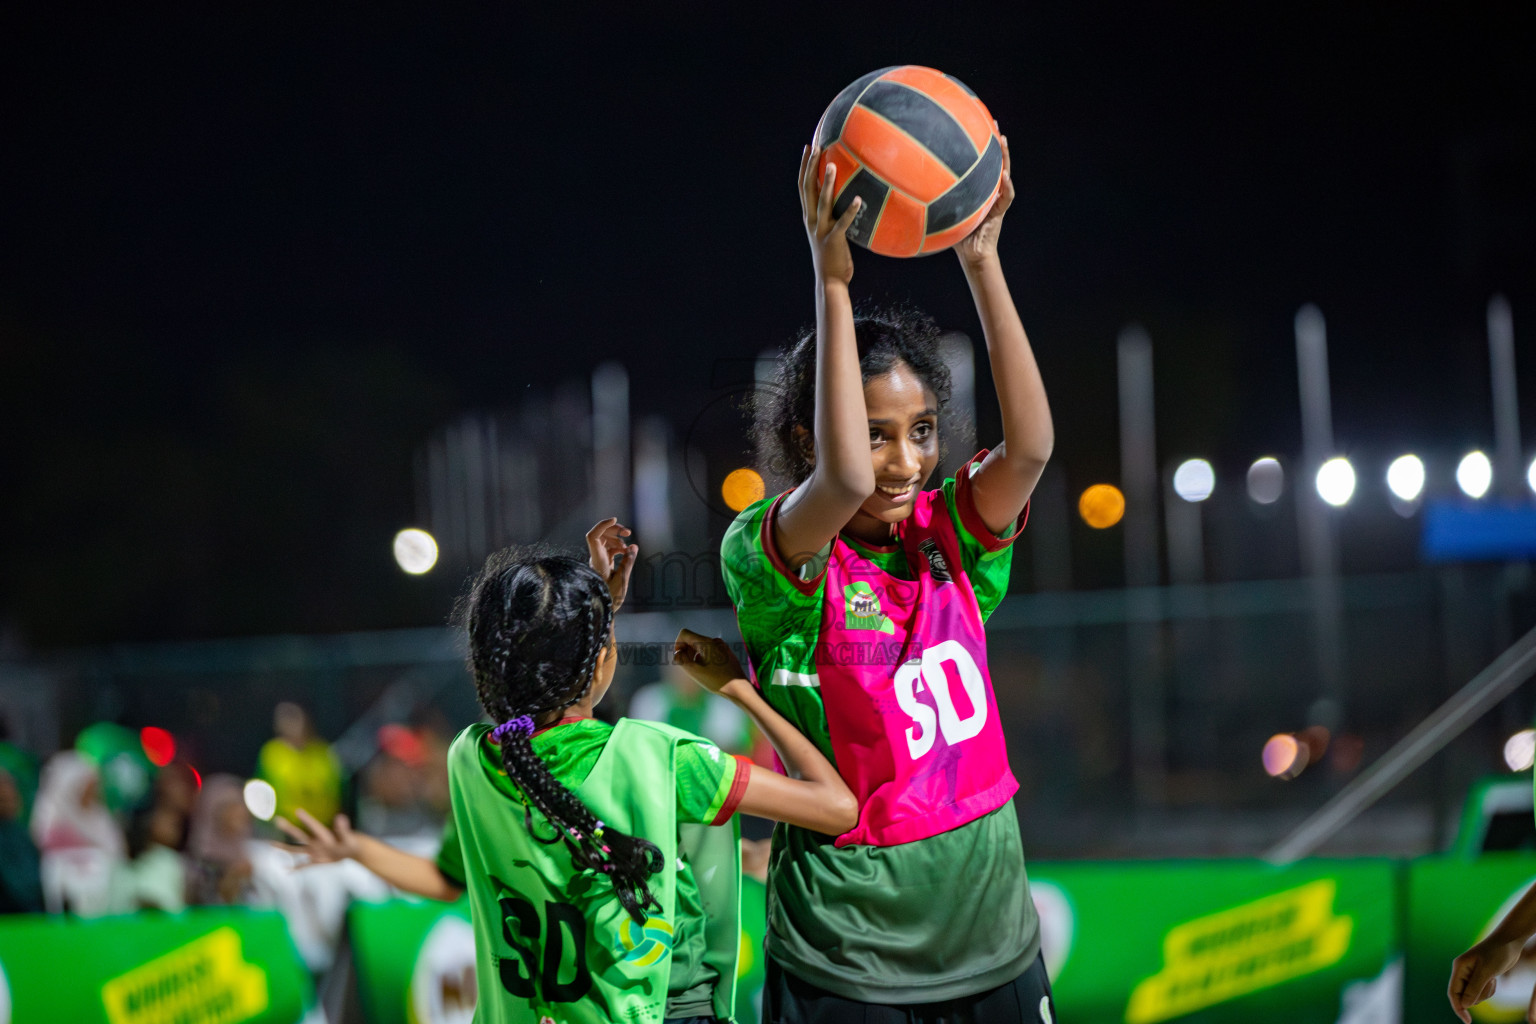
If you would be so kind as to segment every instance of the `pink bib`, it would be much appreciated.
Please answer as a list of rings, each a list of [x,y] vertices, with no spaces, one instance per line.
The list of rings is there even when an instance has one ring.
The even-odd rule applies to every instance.
[[[987,666],[985,637],[978,602],[961,565],[959,542],[941,490],[920,492],[912,515],[901,527],[901,545],[917,579],[904,581],[885,572],[839,537],[834,539],[828,564],[821,631],[814,658],[838,770],[856,796],[861,807],[858,824],[834,844],[895,845],[933,836],[967,823],[1004,805],[1019,788],[1010,769]]]

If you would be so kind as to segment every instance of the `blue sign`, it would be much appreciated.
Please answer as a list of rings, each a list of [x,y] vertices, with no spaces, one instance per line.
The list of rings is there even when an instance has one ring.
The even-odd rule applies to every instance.
[[[1536,557],[1536,503],[1477,503],[1450,501],[1429,502],[1424,511],[1421,550],[1426,561],[1441,562],[1491,560],[1518,560]]]

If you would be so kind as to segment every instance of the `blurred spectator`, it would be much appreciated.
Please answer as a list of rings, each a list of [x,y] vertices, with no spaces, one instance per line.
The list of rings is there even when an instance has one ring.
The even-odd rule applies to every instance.
[[[187,845],[191,814],[197,794],[197,781],[194,773],[184,764],[173,762],[156,775],[151,805],[137,813],[130,824],[128,842],[131,861],[119,866],[112,879],[112,908],[119,913],[152,908],[176,913],[187,904],[188,872],[183,852]]]
[[[753,731],[746,715],[730,701],[713,698],[676,665],[663,668],[665,679],[640,687],[632,696],[627,713],[629,717],[664,723],[709,739],[729,753],[750,756],[754,744]]]
[[[192,817],[187,844],[188,874],[188,891],[192,902],[199,905],[244,903],[252,893],[252,869],[247,847],[252,837],[252,819],[244,801],[242,782],[233,775],[221,774],[208,777],[199,793]]]
[[[0,765],[0,913],[40,913],[44,910],[38,853],[24,823],[22,791],[8,768]]]
[[[156,769],[146,755],[138,732],[115,723],[103,721],[86,727],[76,736],[75,749],[96,767],[101,798],[110,812],[125,818],[148,802]]]
[[[38,787],[38,772],[36,760],[30,753],[11,742],[9,725],[4,716],[0,714],[0,771],[8,772],[17,788],[21,807],[19,818],[23,823],[29,820],[33,801]]]
[[[425,706],[413,716],[414,732],[422,744],[423,762],[420,772],[421,798],[434,814],[439,825],[445,821],[451,810],[447,765],[447,753],[456,731],[441,710],[432,706]]]
[[[388,895],[388,886],[354,862],[321,865],[295,871],[306,862],[266,842],[253,839],[254,820],[244,802],[243,783],[232,775],[213,775],[204,782],[193,813],[186,858],[190,902],[198,904],[240,904],[277,909],[287,921],[289,933],[307,965],[316,973],[328,969],[333,961],[349,903],[354,899],[382,899]]]
[[[302,807],[322,822],[329,822],[340,809],[342,779],[339,764],[328,744],[314,734],[309,714],[298,704],[283,701],[275,707],[273,719],[276,736],[261,747],[256,775],[271,784],[276,792],[276,814],[292,819],[297,808]]]
[[[110,910],[110,882],[114,867],[126,857],[126,843],[122,831],[103,802],[96,766],[74,750],[55,754],[44,767],[31,819],[31,833],[41,856],[40,870],[45,906],[51,912],[70,911],[83,916],[97,916]]]
[[[362,769],[358,811],[359,827],[373,835],[393,837],[440,833],[445,814],[434,804],[430,790],[429,759],[435,756],[446,757],[446,751],[439,752],[416,731],[402,725],[390,724],[378,730],[379,753]]]

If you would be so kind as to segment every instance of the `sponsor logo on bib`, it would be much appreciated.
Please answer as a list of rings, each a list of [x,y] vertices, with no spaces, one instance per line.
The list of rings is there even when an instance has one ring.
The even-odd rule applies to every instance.
[[[875,630],[888,634],[894,634],[895,630],[893,623],[883,614],[879,597],[866,581],[858,581],[846,585],[844,589],[845,603],[845,628],[849,630]]]
[[[947,562],[934,539],[930,538],[921,542],[919,549],[926,557],[929,564],[930,575],[936,583],[952,583],[953,581]]]

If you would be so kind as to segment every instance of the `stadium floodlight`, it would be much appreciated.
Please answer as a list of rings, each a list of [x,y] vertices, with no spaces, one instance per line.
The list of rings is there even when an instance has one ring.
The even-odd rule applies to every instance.
[[[1353,495],[1356,484],[1356,477],[1352,466],[1346,457],[1334,457],[1324,462],[1317,472],[1316,485],[1319,496],[1326,502],[1335,507],[1341,507],[1349,502]]]
[[[275,814],[277,801],[275,789],[268,781],[253,778],[247,781],[243,788],[244,803],[251,814],[262,821],[270,821]]]
[[[1272,777],[1286,779],[1294,778],[1306,767],[1309,757],[1308,749],[1299,742],[1294,734],[1283,733],[1274,735],[1267,740],[1262,751],[1261,758],[1266,773]]]
[[[1264,457],[1255,461],[1250,467],[1247,473],[1247,487],[1250,498],[1258,504],[1272,504],[1280,498],[1284,489],[1284,470],[1277,459],[1270,457]]]
[[[1396,497],[1405,502],[1411,502],[1417,499],[1422,492],[1425,480],[1425,470],[1422,460],[1414,454],[1405,454],[1393,460],[1386,473],[1386,481],[1390,490]]]
[[[1087,488],[1080,497],[1078,507],[1080,515],[1086,524],[1095,529],[1106,529],[1120,522],[1125,512],[1125,499],[1123,493],[1112,484],[1096,484]]]
[[[1487,493],[1492,481],[1492,465],[1487,455],[1480,451],[1473,451],[1464,456],[1458,465],[1456,472],[1456,479],[1459,487],[1469,498],[1480,499]]]
[[[1203,459],[1190,459],[1179,465],[1175,471],[1173,478],[1173,488],[1176,494],[1185,501],[1194,503],[1206,500],[1213,493],[1215,480],[1213,468],[1209,462]]]
[[[433,537],[424,530],[412,528],[399,531],[394,538],[393,549],[394,556],[401,569],[412,575],[424,574],[434,567],[438,559],[438,547]]]
[[[1507,739],[1503,748],[1504,761],[1510,770],[1517,772],[1530,769],[1536,759],[1536,730],[1528,728],[1516,732]]]

